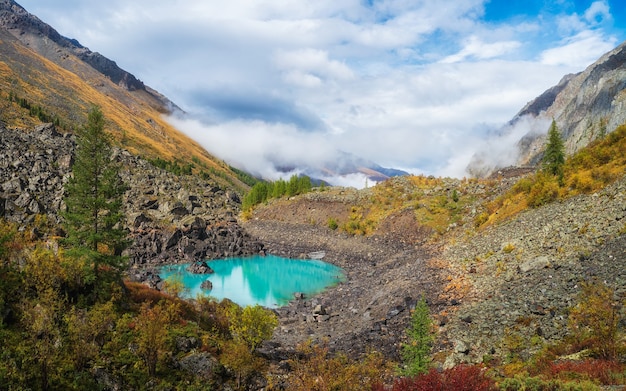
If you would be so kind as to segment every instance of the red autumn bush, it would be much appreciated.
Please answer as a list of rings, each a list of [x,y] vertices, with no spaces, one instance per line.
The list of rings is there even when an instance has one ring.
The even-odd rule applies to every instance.
[[[404,378],[396,379],[392,387],[389,391],[487,391],[496,390],[495,382],[487,376],[483,367],[472,365],[460,365],[451,369],[440,371],[433,369],[426,373],[412,378]],[[384,387],[379,385],[373,388],[373,391],[386,391]]]
[[[599,360],[585,360],[583,361],[565,361],[552,363],[549,368],[549,376],[565,380],[573,380],[581,378],[591,380],[595,380],[605,385],[616,384],[616,376],[624,369],[622,365],[615,361]]]

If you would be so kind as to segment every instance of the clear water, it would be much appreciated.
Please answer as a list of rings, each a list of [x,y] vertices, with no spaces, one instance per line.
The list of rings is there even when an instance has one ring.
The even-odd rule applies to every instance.
[[[283,258],[271,255],[245,258],[234,258],[206,262],[216,273],[200,275],[190,273],[185,270],[188,264],[165,266],[160,270],[160,277],[165,280],[173,276],[181,279],[186,289],[183,296],[190,298],[194,298],[201,294],[213,297],[219,300],[227,298],[242,306],[259,304],[266,307],[275,308],[285,305],[294,298],[294,293],[301,292],[308,297],[321,292],[325,289],[345,280],[345,275],[342,269],[334,265],[318,260],[299,260]],[[210,291],[203,289],[199,286],[207,279],[214,285]]]

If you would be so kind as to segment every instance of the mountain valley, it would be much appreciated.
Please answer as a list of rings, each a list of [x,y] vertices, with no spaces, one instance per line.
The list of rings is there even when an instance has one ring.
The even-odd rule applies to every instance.
[[[259,181],[215,158],[165,120],[163,115],[179,111],[176,105],[104,57],[61,35],[10,0],[0,0],[0,261],[0,340],[4,346],[0,368],[0,390],[24,388],[39,389],[238,389],[259,390],[304,389],[327,380],[322,373],[307,373],[339,356],[342,367],[330,369],[331,377],[345,377],[344,389],[376,386],[375,378],[390,390],[401,372],[404,346],[412,344],[408,334],[422,297],[428,305],[433,340],[429,363],[437,374],[471,366],[494,378],[492,389],[505,389],[508,379],[536,379],[583,382],[592,390],[625,385],[626,365],[626,120],[624,104],[626,81],[626,42],[605,55],[581,74],[566,76],[561,83],[524,107],[510,124],[525,116],[551,118],[561,131],[567,157],[560,175],[548,175],[542,161],[546,147],[545,129],[534,131],[519,142],[519,155],[514,167],[493,166],[477,154],[471,170],[477,177],[459,179],[409,175],[372,164],[370,174],[383,181],[362,189],[318,185],[309,192],[264,201],[248,210],[242,210],[242,197]],[[76,262],[65,242],[66,185],[73,175],[78,136],[92,104],[101,107],[114,144],[111,160],[120,165],[120,176],[128,187],[123,197],[124,219],[115,226],[125,228],[130,243],[123,253],[128,266],[102,289]],[[181,300],[176,282],[160,280],[157,266],[257,254],[271,254],[304,260],[319,257],[344,269],[348,280],[314,297],[295,296],[290,305],[265,312],[240,328],[246,310],[210,300]],[[615,323],[613,354],[600,355],[593,337],[581,338],[572,315],[587,303],[580,300],[587,286],[610,289],[609,304]],[[577,373],[569,378],[551,378],[543,370],[564,362],[605,363],[617,365],[610,382]],[[260,341],[241,338],[255,326],[271,325],[276,324]],[[374,376],[366,356],[379,353]],[[310,375],[315,379],[299,388],[293,385]],[[307,344],[323,347],[320,357]],[[361,170],[371,162],[356,160]]]

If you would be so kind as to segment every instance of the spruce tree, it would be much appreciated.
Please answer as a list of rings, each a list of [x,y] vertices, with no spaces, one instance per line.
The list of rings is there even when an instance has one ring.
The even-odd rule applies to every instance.
[[[107,266],[107,271],[120,272],[123,263],[122,252],[128,244],[125,231],[122,227],[123,217],[123,196],[127,188],[119,175],[120,165],[112,159],[112,149],[110,137],[104,132],[105,120],[103,114],[99,107],[94,106],[89,112],[87,124],[77,132],[77,147],[74,164],[72,170],[73,175],[65,186],[65,202],[67,209],[63,215],[67,232],[66,242],[90,263],[94,276],[97,280],[100,266]]]
[[[563,168],[565,161],[565,152],[564,143],[555,121],[553,118],[548,134],[548,142],[542,160],[542,164],[543,170],[557,177],[562,181],[563,173]]]
[[[418,303],[411,317],[411,323],[407,333],[409,341],[402,345],[401,355],[405,366],[401,372],[407,376],[415,376],[427,372],[431,363],[430,354],[434,338],[432,331],[432,320],[431,320],[428,306],[424,297],[422,296]]]

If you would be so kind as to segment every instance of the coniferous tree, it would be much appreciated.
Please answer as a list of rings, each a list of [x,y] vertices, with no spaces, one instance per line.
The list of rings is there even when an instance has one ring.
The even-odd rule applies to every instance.
[[[563,176],[563,168],[565,161],[565,150],[564,143],[555,121],[553,119],[548,134],[548,141],[542,161],[543,170],[557,177],[561,180]]]
[[[112,150],[110,138],[104,131],[105,119],[100,108],[94,106],[89,112],[87,124],[77,132],[77,149],[71,178],[65,186],[66,196],[65,201],[67,209],[64,215],[67,232],[66,242],[81,253],[93,267],[94,277],[98,278],[98,270],[101,265],[105,265],[114,272],[120,270],[123,260],[121,253],[127,245],[126,233],[122,226],[123,217],[122,198],[127,188],[119,175],[120,167],[112,158]]]
[[[427,372],[430,366],[430,354],[434,338],[432,331],[432,323],[428,306],[423,296],[418,302],[414,311],[411,317],[411,323],[407,333],[409,341],[402,345],[401,355],[403,359],[405,366],[402,371],[406,376],[415,376]]]

